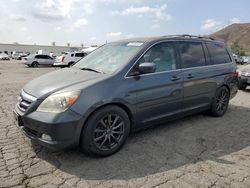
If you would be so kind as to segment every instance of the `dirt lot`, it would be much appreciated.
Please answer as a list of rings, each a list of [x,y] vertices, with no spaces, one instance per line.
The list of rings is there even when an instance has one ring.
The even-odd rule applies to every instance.
[[[87,157],[78,150],[56,151],[52,151],[33,143],[22,134],[19,129],[15,126],[12,113],[16,100],[18,94],[25,83],[38,76],[55,69],[56,68],[27,68],[18,62],[0,62],[0,187],[10,187],[14,186],[21,187],[110,187],[224,187],[250,187],[250,87],[246,92],[239,91],[238,95],[230,103],[230,107],[228,112],[223,118],[215,118],[202,114],[192,116],[176,121],[142,131],[131,135],[128,141],[122,150],[118,153],[112,156],[105,158],[93,158]]]

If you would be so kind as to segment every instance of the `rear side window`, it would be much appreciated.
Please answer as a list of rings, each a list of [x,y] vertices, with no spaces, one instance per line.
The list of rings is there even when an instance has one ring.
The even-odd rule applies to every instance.
[[[84,53],[77,53],[76,52],[75,57],[84,57]]]
[[[36,55],[35,58],[42,59],[42,55]]]
[[[232,61],[230,56],[228,52],[224,46],[219,44],[213,43],[206,43],[210,56],[210,63],[213,64],[221,64],[228,63]]]
[[[206,62],[203,47],[201,42],[179,42],[179,49],[182,62],[182,68],[189,68],[194,67],[205,66],[206,64]]]

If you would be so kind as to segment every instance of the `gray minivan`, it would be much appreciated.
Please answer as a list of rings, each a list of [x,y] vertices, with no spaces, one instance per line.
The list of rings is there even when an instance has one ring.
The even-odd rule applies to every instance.
[[[33,80],[23,87],[14,111],[17,123],[26,136],[47,147],[60,149],[72,146],[80,146],[84,152],[91,155],[106,156],[118,151],[125,142],[130,132],[136,130],[203,111],[209,111],[212,116],[223,116],[227,110],[230,99],[236,95],[237,89],[238,76],[233,56],[224,43],[208,38],[185,35],[148,38],[141,38],[124,40],[107,44],[99,48],[81,60],[72,67],[51,72]]]

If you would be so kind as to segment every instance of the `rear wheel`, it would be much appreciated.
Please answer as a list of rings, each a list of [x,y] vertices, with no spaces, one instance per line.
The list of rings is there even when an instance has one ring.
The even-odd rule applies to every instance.
[[[38,61],[37,63],[36,61],[32,63],[32,67],[38,67],[39,63],[38,65]]]
[[[228,89],[227,88],[223,86],[224,87],[219,88],[216,92],[215,96],[212,102],[211,109],[211,115],[216,116],[214,117],[219,117],[224,115],[227,110],[230,98],[230,94]]]
[[[73,66],[74,62],[69,62],[68,67],[69,67]]]
[[[81,139],[81,147],[84,152],[89,155],[100,156],[107,156],[112,154],[118,151],[122,147],[126,140],[129,134],[130,130],[130,120],[127,114],[124,110],[117,106],[111,105],[113,106],[107,106],[102,108],[98,110],[90,117],[85,126],[82,132]]]

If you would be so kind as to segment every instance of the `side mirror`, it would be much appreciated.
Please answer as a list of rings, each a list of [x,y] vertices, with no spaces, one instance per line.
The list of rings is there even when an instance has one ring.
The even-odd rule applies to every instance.
[[[139,65],[139,72],[143,74],[152,73],[154,73],[156,70],[156,65],[157,64],[153,63],[146,62]]]

